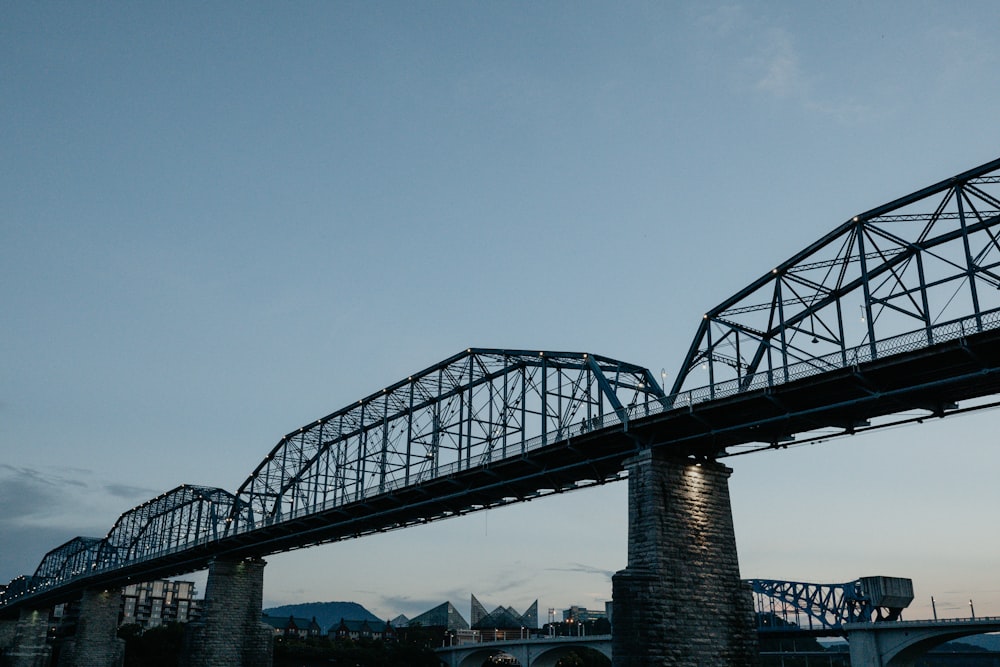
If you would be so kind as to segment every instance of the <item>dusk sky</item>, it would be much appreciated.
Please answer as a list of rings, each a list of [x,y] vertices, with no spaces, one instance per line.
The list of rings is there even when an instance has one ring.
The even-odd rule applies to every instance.
[[[206,3],[4,2],[0,14],[0,582],[33,571],[45,552],[75,536],[104,536],[122,512],[184,482],[235,490],[284,434],[471,346],[591,352],[676,374],[704,312],[857,213],[1000,156],[1000,2],[567,2],[382,2]],[[943,616],[1000,614],[1000,498],[997,411],[812,445],[728,459],[742,576],[833,583],[870,575],[910,576],[917,595],[907,618],[930,618],[930,596]],[[449,599],[468,617],[470,593],[490,607],[538,608],[601,607],[611,594],[610,574],[626,566],[626,485],[620,483],[425,526],[268,558],[264,604],[353,599],[381,617],[416,614]]]

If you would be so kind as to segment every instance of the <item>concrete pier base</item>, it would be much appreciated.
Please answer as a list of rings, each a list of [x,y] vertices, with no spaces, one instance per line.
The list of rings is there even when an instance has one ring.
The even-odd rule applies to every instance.
[[[0,619],[0,657],[2,657],[5,650],[13,646],[15,638],[18,621],[17,619]]]
[[[215,560],[210,564],[202,616],[199,621],[188,624],[185,632],[181,663],[187,667],[271,667],[273,660],[273,630],[261,622],[264,562],[260,559],[242,560]]]
[[[9,646],[3,649],[0,664],[4,667],[48,667],[51,660],[52,649],[47,642],[50,612],[48,608],[34,610],[22,609],[14,627],[13,634]],[[10,636],[10,628],[8,625],[4,631],[5,635]]]
[[[122,667],[124,659],[125,642],[117,637],[118,618],[122,600],[121,590],[117,588],[109,590],[85,590],[80,601],[75,634],[63,642],[59,650],[58,667]]]
[[[646,450],[626,462],[629,473],[629,522],[628,567],[613,577],[612,657],[614,667],[682,666],[687,667],[755,667],[760,664],[751,595],[741,584],[728,486],[731,469],[717,463],[671,458],[654,450]]]

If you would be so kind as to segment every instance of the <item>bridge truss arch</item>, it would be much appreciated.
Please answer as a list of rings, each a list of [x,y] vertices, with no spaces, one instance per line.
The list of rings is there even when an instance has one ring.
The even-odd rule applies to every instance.
[[[700,401],[771,386],[826,371],[844,368],[1000,326],[1000,158],[853,217],[705,314],[672,388],[676,401]]]
[[[764,633],[810,633],[819,636],[843,635],[845,624],[889,621],[898,619],[903,608],[912,601],[912,584],[909,580],[881,577],[864,577],[847,583],[823,584],[763,579],[744,580],[752,592],[758,623],[758,631]],[[885,592],[890,589],[902,595],[889,595]]]
[[[247,509],[246,522],[235,516],[232,527],[236,533],[271,524],[301,515],[358,502],[365,498],[512,457],[563,440],[571,435],[615,425],[627,427],[630,412],[642,405],[662,407],[663,390],[646,368],[583,352],[579,353],[471,348],[284,436],[237,491],[238,507]]]
[[[225,533],[226,526],[233,516],[240,516],[235,496],[223,489],[192,485],[181,485],[122,514],[101,544],[97,560],[98,569],[116,568],[136,561],[218,539]]]
[[[93,570],[98,559],[100,550],[106,538],[86,537],[76,537],[50,551],[45,555],[34,573],[34,580],[40,585],[50,585],[88,573]]]

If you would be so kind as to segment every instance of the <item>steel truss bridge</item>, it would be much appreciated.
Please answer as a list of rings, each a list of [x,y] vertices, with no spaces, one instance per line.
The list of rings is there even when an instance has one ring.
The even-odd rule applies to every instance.
[[[254,557],[385,531],[621,479],[624,459],[644,448],[665,447],[680,457],[714,458],[861,431],[878,426],[961,412],[956,403],[1000,392],[1000,158],[848,219],[834,230],[704,314],[669,394],[644,367],[593,354],[471,348],[283,436],[236,492],[184,484],[124,513],[104,537],[77,537],[47,553],[33,574],[14,579],[0,598],[0,611],[61,600],[84,587],[108,586],[203,569],[212,558]]]
[[[783,635],[794,636],[806,634],[819,637],[847,636],[847,624],[899,621],[903,610],[914,599],[911,580],[885,577],[864,577],[851,582],[836,584],[823,584],[775,580],[755,579],[743,580],[752,592],[759,633],[774,636]]]

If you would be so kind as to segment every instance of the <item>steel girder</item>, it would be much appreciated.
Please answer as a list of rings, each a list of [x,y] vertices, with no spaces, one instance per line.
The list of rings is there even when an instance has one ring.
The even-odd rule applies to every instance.
[[[628,422],[630,409],[653,403],[660,409],[663,391],[647,369],[600,356],[578,353],[471,348],[284,436],[237,491],[238,507],[247,511],[243,518],[234,516],[229,528],[235,533],[359,501],[374,496],[513,457],[564,439],[569,435]]]
[[[10,604],[16,601],[17,599],[32,593],[36,590],[38,584],[33,576],[22,575],[12,579],[6,587],[0,593],[0,606]]]
[[[48,585],[89,572],[95,567],[100,549],[106,538],[86,537],[76,537],[46,554],[35,571],[34,580]]]
[[[855,365],[1000,326],[1000,178],[1000,158],[856,216],[705,314],[672,388],[674,406],[772,386],[809,375]]]
[[[240,515],[234,495],[222,489],[190,485],[182,485],[122,514],[100,546],[96,562],[97,570],[122,566],[135,561],[214,540],[221,536],[230,517]]]

